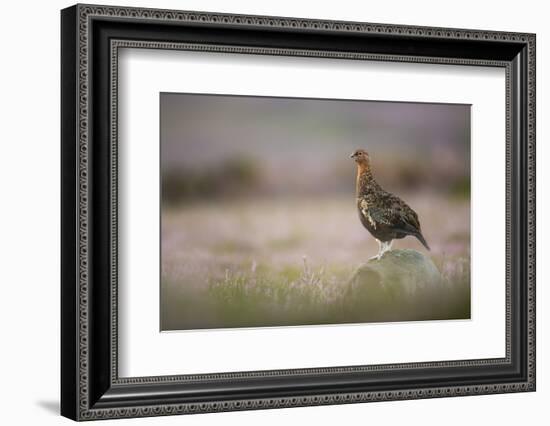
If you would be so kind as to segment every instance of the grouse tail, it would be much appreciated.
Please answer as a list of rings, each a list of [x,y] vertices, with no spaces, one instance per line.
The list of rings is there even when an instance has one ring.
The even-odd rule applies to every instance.
[[[420,232],[416,234],[415,235],[415,236],[423,245],[429,252],[430,250],[430,248],[428,244],[422,234]]]

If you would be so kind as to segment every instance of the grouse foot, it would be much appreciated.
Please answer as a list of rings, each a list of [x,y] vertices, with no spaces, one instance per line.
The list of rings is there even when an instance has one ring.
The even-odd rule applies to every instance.
[[[386,252],[391,250],[391,248],[393,240],[387,241],[388,242],[383,242],[377,239],[376,241],[378,242],[379,246],[379,250],[378,254],[368,259],[370,260],[377,259],[375,260],[380,260],[381,258]]]

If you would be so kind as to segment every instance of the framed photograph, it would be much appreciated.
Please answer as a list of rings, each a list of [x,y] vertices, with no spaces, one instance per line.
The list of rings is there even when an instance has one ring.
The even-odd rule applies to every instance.
[[[515,392],[535,391],[535,34],[84,5],[77,5],[61,11],[62,87],[62,340],[61,413],[69,419],[86,420]]]

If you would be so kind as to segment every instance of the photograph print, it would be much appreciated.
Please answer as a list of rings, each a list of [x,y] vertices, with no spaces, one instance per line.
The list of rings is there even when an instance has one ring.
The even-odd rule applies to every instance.
[[[457,104],[170,93],[160,93],[161,246],[160,331],[254,327],[272,327],[410,321],[470,319],[470,104]]]

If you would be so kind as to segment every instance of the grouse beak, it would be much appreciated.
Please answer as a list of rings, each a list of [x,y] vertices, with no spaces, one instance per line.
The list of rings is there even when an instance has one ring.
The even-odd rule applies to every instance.
[[[355,153],[352,153],[350,156],[350,158],[353,158],[351,159],[355,158]]]

